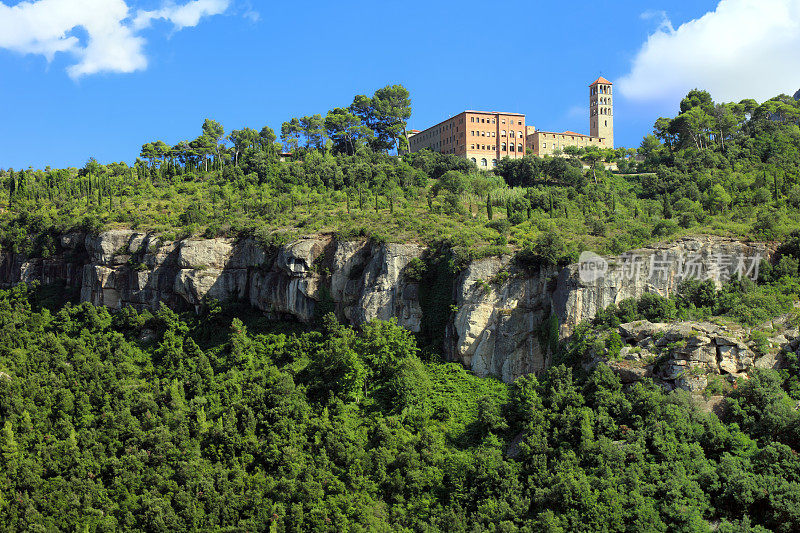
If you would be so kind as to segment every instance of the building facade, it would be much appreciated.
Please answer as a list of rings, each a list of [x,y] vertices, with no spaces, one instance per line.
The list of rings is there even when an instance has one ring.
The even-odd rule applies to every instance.
[[[531,150],[533,154],[541,157],[557,153],[561,154],[566,146],[574,146],[580,148],[585,148],[591,146],[596,146],[600,148],[606,148],[604,139],[569,131],[559,132],[535,131],[527,135],[527,147]]]
[[[589,104],[590,134],[586,135],[570,131],[560,132],[541,131],[526,125],[525,114],[495,112],[465,111],[427,129],[421,131],[411,130],[407,131],[410,151],[415,152],[425,149],[446,154],[452,154],[472,160],[481,170],[493,169],[503,157],[522,158],[528,149],[538,156],[561,154],[568,145],[583,148],[594,146],[601,148],[614,148],[612,83],[602,76],[590,85]]]
[[[465,111],[423,131],[412,130],[408,132],[410,152],[415,152],[425,149],[446,154],[452,154],[472,160],[481,169],[487,170],[494,168],[503,157],[520,158],[525,155],[526,143],[526,134],[525,115],[516,113]]]

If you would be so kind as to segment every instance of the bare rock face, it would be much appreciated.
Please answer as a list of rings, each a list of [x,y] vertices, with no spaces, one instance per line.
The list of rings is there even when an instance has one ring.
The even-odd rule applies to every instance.
[[[458,310],[450,328],[446,349],[450,359],[459,361],[479,375],[496,375],[509,382],[526,373],[541,371],[549,365],[547,345],[552,335],[548,317],[557,318],[558,338],[569,337],[580,322],[593,318],[600,310],[629,298],[637,298],[648,292],[668,297],[676,293],[682,280],[690,277],[712,279],[718,287],[736,274],[753,275],[761,259],[770,257],[773,250],[764,244],[754,244],[713,236],[697,236],[636,250],[620,256],[604,258],[606,269],[596,276],[582,276],[580,263],[560,269],[540,269],[530,272],[518,269],[507,259],[490,258],[472,262],[456,282],[455,297]],[[735,353],[725,360],[729,372],[737,372],[740,353]],[[682,360],[702,362],[710,356],[699,350]],[[683,375],[683,363],[678,363],[671,373]],[[638,337],[649,332],[631,330],[631,336]]]
[[[746,243],[737,240],[713,236],[694,236],[635,250],[620,256],[606,258],[607,268],[604,274],[593,279],[581,275],[579,264],[570,265],[559,273],[558,285],[553,297],[554,309],[559,318],[563,336],[569,335],[577,324],[595,316],[599,310],[628,298],[638,298],[648,292],[668,297],[678,292],[680,282],[687,278],[710,279],[719,287],[726,281],[740,274],[744,277],[755,273],[761,259],[769,258],[774,250],[763,243]]]
[[[315,316],[318,305],[329,306],[344,320],[356,325],[375,318],[387,320],[395,317],[400,325],[419,332],[422,318],[418,283],[405,279],[403,272],[408,262],[421,256],[423,247],[413,244],[377,244],[366,242],[337,242],[329,236],[301,239],[278,249],[266,249],[251,239],[189,239],[181,241],[164,241],[157,236],[129,230],[115,230],[92,236],[75,233],[60,237],[61,256],[51,259],[28,259],[18,254],[0,253],[0,279],[4,286],[39,280],[46,283],[61,280],[80,288],[81,300],[115,309],[130,305],[138,309],[156,309],[163,303],[178,310],[197,309],[208,299],[246,302],[274,319],[289,318],[309,323]]]
[[[509,256],[501,258],[494,257],[478,260],[469,265],[457,282],[455,291],[457,310],[451,329],[450,340],[447,346],[450,358],[460,361],[479,376],[496,375],[509,382],[524,374],[543,371],[548,365],[548,354],[540,339],[547,334],[541,330],[545,320],[550,314],[549,287],[554,271],[544,269],[535,274],[527,274],[511,266]]]
[[[10,286],[23,281],[62,281],[81,290],[81,300],[118,309],[129,305],[139,309],[157,309],[162,303],[177,310],[197,310],[208,299],[241,301],[276,319],[288,318],[306,322],[331,309],[345,322],[357,325],[373,319],[396,319],[399,325],[420,333],[424,318],[420,299],[421,285],[406,272],[410,262],[423,256],[424,248],[419,245],[336,240],[325,235],[302,239],[276,249],[263,247],[253,239],[192,239],[165,242],[159,236],[130,230],[115,230],[92,236],[71,232],[60,237],[58,256],[34,260],[8,252],[0,253],[0,286]],[[697,236],[645,248],[615,257],[602,258],[604,268],[588,278],[579,265],[523,270],[508,257],[475,260],[453,280],[453,301],[457,310],[447,322],[444,351],[450,360],[459,361],[480,376],[495,375],[508,382],[530,372],[540,372],[549,367],[553,343],[570,335],[581,321],[590,319],[608,305],[651,292],[670,297],[685,277],[708,277],[718,284],[737,273],[748,275],[761,258],[768,258],[772,251],[768,246],[709,236]],[[751,347],[728,331],[706,331],[693,339],[688,325],[670,327],[657,339],[653,332],[654,325],[626,324],[620,330],[632,359],[613,363],[625,381],[651,376],[669,386],[693,389],[702,386],[703,372],[737,375],[754,366],[780,365],[780,353],[755,358]],[[684,340],[687,345],[672,355],[669,364],[650,368],[643,362],[661,355],[668,344]]]
[[[135,237],[140,242],[144,239],[145,235],[141,233],[130,230],[111,230],[96,236],[89,235],[85,237],[85,247],[87,250],[99,264],[109,265],[114,264],[124,264],[133,252],[131,244]]]
[[[796,350],[785,336],[775,336],[767,353],[757,353],[749,331],[740,327],[698,322],[680,322],[668,324],[639,321],[620,325],[617,331],[624,344],[619,354],[610,354],[607,349],[602,349],[602,338],[598,347],[583,364],[588,368],[602,361],[618,375],[623,383],[632,383],[644,378],[651,378],[668,390],[681,389],[697,392],[706,388],[710,376],[718,375],[730,380],[747,377],[747,372],[753,368],[776,368],[780,366],[781,353]]]

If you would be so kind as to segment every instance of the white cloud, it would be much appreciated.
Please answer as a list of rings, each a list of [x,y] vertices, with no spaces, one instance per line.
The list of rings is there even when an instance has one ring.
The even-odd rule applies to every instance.
[[[202,17],[217,15],[225,12],[229,4],[229,0],[194,0],[183,5],[177,5],[171,4],[154,11],[142,11],[138,12],[133,24],[135,28],[143,28],[149,26],[152,19],[164,19],[173,23],[177,29],[196,26]]]
[[[28,0],[12,6],[0,2],[0,47],[26,54],[41,54],[51,61],[56,53],[71,53],[78,61],[67,68],[68,74],[74,78],[101,72],[127,73],[145,69],[147,65],[147,59],[144,52],[145,40],[139,33],[154,19],[165,19],[172,23],[177,30],[197,25],[203,17],[223,13],[231,0],[195,0],[182,5],[169,4],[156,11],[139,11],[131,18],[131,11],[125,0]],[[81,29],[85,32],[76,34],[77,29]],[[85,38],[77,37],[85,34]]]
[[[763,101],[782,93],[792,93],[800,87],[800,0],[721,0],[715,10],[674,29],[665,13],[646,13],[645,18],[661,17],[661,25],[647,40],[633,61],[631,71],[618,82],[618,91],[632,100],[672,103],[677,101],[693,88],[707,89],[716,101],[739,101],[748,97]]]

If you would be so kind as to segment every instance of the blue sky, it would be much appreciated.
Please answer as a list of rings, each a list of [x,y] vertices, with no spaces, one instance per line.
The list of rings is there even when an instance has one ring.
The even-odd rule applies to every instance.
[[[159,138],[171,144],[198,136],[204,117],[220,121],[227,130],[269,125],[278,131],[283,120],[348,105],[356,93],[370,94],[383,85],[400,82],[410,90],[414,106],[410,126],[420,129],[466,109],[526,112],[528,124],[547,130],[588,132],[588,84],[602,74],[617,84],[615,119],[616,145],[637,146],[659,116],[675,114],[681,95],[696,85],[732,101],[751,96],[761,99],[800,88],[799,34],[800,0],[533,2],[339,2],[270,3],[236,0],[180,0],[176,2],[119,0],[0,0],[0,168],[82,166],[90,156],[102,161],[134,161],[142,144]],[[773,4],[779,13],[762,17],[765,4]],[[84,14],[75,4],[93,4]],[[725,40],[731,31],[739,36],[734,43]]]

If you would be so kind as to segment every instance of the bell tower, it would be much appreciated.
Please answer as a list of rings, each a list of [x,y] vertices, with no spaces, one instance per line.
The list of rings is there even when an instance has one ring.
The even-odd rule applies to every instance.
[[[613,119],[613,99],[612,82],[602,77],[600,77],[589,86],[590,90],[590,135],[593,137],[599,137],[603,139],[603,145],[607,148],[614,148]]]

